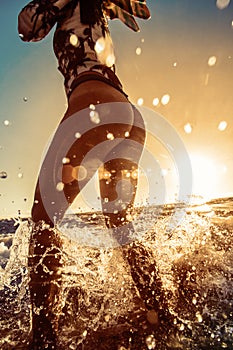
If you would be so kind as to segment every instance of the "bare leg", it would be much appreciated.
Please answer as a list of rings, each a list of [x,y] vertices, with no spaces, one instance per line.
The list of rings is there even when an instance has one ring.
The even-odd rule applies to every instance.
[[[131,221],[133,210],[134,201],[137,189],[137,164],[131,161],[122,159],[118,159],[105,163],[99,174],[103,213],[104,213],[107,226],[112,229],[114,237],[122,248],[123,255],[129,264],[132,278],[139,293],[141,298],[144,302],[147,310],[145,317],[141,320],[136,320],[136,322],[142,322],[153,328],[158,327],[164,322],[168,322],[171,318],[168,311],[166,300],[162,290],[162,283],[158,277],[157,270],[152,254],[144,246],[133,241],[130,237],[130,233],[133,233],[134,228]]]
[[[37,227],[30,240],[29,255],[30,280],[29,285],[32,307],[32,326],[33,338],[29,349],[56,349],[56,338],[57,322],[56,315],[54,312],[56,299],[59,295],[59,290],[61,283],[59,271],[61,264],[61,247],[59,238],[52,229],[45,229]]]
[[[30,281],[29,286],[32,305],[32,329],[33,339],[29,349],[57,349],[56,338],[58,320],[56,313],[56,307],[61,281],[60,269],[62,265],[61,242],[54,229],[55,223],[62,219],[67,209],[81,190],[93,175],[106,156],[106,147],[100,148],[96,147],[107,140],[106,135],[113,132],[119,139],[132,129],[132,121],[133,117],[132,108],[125,96],[110,86],[98,81],[84,83],[74,91],[70,98],[68,110],[63,119],[53,139],[41,168],[36,188],[34,204],[32,210],[32,219],[35,225],[30,241],[29,254]],[[103,112],[99,125],[91,124],[89,127],[89,113],[87,119],[83,119],[84,115],[82,113],[73,118],[74,113],[87,108],[91,104],[95,104],[109,102],[123,102],[123,114],[124,124],[106,124],[102,122],[108,113],[112,116],[112,111]],[[78,138],[73,136],[87,121],[87,131]],[[64,143],[71,135],[74,139],[66,150]],[[85,175],[78,181],[81,166],[85,168]],[[75,130],[69,124],[71,120],[75,120]],[[69,128],[63,129],[66,121]],[[112,143],[117,146],[118,140]]]
[[[118,158],[116,158],[105,163],[103,168],[99,170],[100,188],[102,203],[102,209],[105,219],[107,227],[112,228],[115,238],[120,245],[128,244],[131,225],[130,220],[133,208],[137,185],[137,164],[129,160]]]
[[[102,209],[105,216],[106,225],[112,229],[115,238],[122,247],[124,258],[128,261],[131,271],[131,275],[142,299],[145,303],[147,311],[144,321],[152,327],[159,327],[162,322],[168,322],[170,317],[162,290],[162,284],[157,275],[157,269],[152,256],[150,252],[141,245],[136,242],[131,241],[130,234],[134,229],[133,225],[131,222],[138,181],[137,175],[139,162],[143,148],[145,137],[145,133],[143,121],[139,112],[135,108],[134,113],[135,118],[132,129],[128,136],[129,144],[123,142],[115,148],[113,153],[116,158],[108,160],[100,170],[99,175],[100,188],[102,203]],[[124,158],[116,157],[123,154]]]

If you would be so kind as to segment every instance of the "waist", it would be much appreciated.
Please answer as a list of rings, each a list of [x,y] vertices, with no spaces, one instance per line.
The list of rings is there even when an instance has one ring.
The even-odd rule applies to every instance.
[[[90,80],[96,80],[101,81],[115,88],[128,98],[128,96],[124,91],[122,85],[120,81],[116,75],[110,68],[106,67],[103,67],[104,71],[103,73],[93,70],[86,71],[79,74],[73,81],[67,94],[68,98],[68,100],[70,96],[74,90],[75,89],[81,84]],[[97,66],[96,69],[98,68]]]

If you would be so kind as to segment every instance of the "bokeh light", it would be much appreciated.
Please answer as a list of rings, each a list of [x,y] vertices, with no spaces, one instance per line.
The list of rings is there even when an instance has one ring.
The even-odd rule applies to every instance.
[[[102,37],[98,39],[95,45],[95,50],[97,54],[99,54],[103,52],[105,48],[105,41],[104,37]]]
[[[209,66],[214,66],[216,64],[217,60],[216,56],[211,56],[210,58],[209,56],[208,63]]]
[[[217,0],[216,2],[216,6],[221,10],[225,8],[230,4],[230,0]]]
[[[189,123],[188,123],[184,125],[184,129],[185,133],[189,134],[193,132],[192,131],[193,129],[191,124]]]
[[[139,98],[137,101],[137,105],[140,106],[142,106],[144,103],[144,99],[143,98]]]
[[[159,104],[159,98],[154,98],[152,102],[153,106],[158,106]]]
[[[143,50],[139,47],[137,47],[136,50],[136,55],[141,55],[142,51]]]
[[[162,96],[161,101],[162,105],[167,105],[169,103],[170,99],[170,95],[168,94],[166,94]]]
[[[221,131],[225,131],[227,127],[227,125],[228,125],[226,121],[221,121],[218,126],[218,130]]]
[[[10,121],[8,120],[4,120],[4,124],[5,126],[9,126],[10,125]]]
[[[70,39],[70,44],[74,46],[78,46],[79,42],[78,38],[75,34],[71,34]]]
[[[113,54],[109,54],[106,59],[106,64],[108,67],[112,67],[115,63],[115,55]]]

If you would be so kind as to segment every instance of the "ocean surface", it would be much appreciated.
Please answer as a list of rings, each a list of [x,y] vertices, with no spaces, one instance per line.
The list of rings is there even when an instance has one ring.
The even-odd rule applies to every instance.
[[[104,226],[103,217],[98,213],[66,216],[61,226],[65,261],[62,273],[62,309],[59,325],[59,350],[68,349],[86,350],[95,349],[123,350],[174,349],[192,350],[211,349],[233,349],[233,198],[220,198],[200,205],[184,207],[180,204],[159,207],[151,206],[138,210],[135,216],[135,232],[131,237],[140,251],[149,253],[147,259],[140,258],[143,262],[143,273],[149,275],[152,295],[163,295],[162,302],[171,316],[158,325],[154,316],[145,311],[143,296],[139,294],[132,279],[127,262],[123,259],[121,247],[117,247],[111,234]],[[28,277],[27,261],[30,221],[23,219],[0,220],[0,350],[27,349],[30,329],[30,306],[28,288]],[[156,285],[153,280],[162,282]]]

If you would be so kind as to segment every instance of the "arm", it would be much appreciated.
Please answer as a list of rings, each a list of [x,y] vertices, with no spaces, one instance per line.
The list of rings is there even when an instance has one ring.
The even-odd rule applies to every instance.
[[[103,3],[104,8],[106,15],[111,19],[119,18],[122,22],[135,31],[139,31],[139,29],[138,25],[135,20],[134,16],[138,17],[142,19],[149,19],[150,17],[150,12],[146,5],[146,0],[104,0]]]
[[[20,36],[23,41],[38,41],[44,38],[49,32],[56,22],[58,18],[61,9],[73,0],[33,0],[27,5],[23,8],[18,17],[18,31]]]

